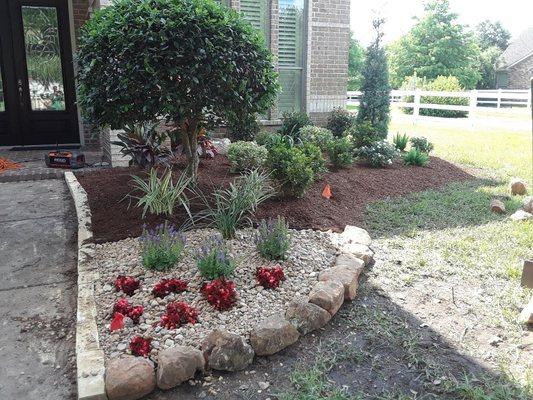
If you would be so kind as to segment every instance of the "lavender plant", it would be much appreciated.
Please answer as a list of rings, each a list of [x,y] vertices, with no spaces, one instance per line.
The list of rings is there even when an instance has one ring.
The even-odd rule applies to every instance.
[[[289,229],[288,225],[283,217],[278,216],[277,219],[262,220],[258,228],[255,238],[255,242],[258,250],[262,257],[271,260],[281,260],[285,259],[290,246],[290,236],[288,230]]]
[[[154,229],[143,228],[143,232],[140,238],[141,248],[142,263],[145,268],[160,271],[168,270],[180,260],[186,244],[186,238],[181,232],[177,231],[173,225],[165,223],[158,226]]]
[[[207,279],[212,280],[223,277],[227,277],[232,275],[235,268],[235,264],[228,254],[228,251],[222,239],[219,235],[217,235],[210,238],[205,245],[203,245],[196,255],[197,265],[200,272],[201,276]]]

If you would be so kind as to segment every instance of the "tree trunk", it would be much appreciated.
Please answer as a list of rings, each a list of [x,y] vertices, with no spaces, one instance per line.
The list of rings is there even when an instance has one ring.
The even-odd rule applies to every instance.
[[[197,141],[198,131],[197,133],[198,124],[196,120],[185,120],[181,125],[180,133],[184,150],[187,160],[187,167],[185,172],[191,179],[191,181],[194,185],[197,181],[197,174],[199,162],[199,157],[197,151]]]

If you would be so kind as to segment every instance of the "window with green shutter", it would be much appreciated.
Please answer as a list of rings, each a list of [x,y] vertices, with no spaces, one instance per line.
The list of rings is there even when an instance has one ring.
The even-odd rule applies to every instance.
[[[278,99],[278,110],[280,114],[289,111],[302,111],[302,105],[305,38],[305,0],[279,0],[279,51],[278,55],[279,67],[279,79],[282,89]]]
[[[246,20],[247,20],[257,29],[261,31],[264,35],[267,44],[270,42],[270,0],[240,0],[240,10],[243,14]]]

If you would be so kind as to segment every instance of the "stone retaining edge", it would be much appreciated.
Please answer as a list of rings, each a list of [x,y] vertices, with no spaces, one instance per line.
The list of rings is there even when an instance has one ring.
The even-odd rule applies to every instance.
[[[107,400],[105,388],[105,363],[104,353],[100,346],[96,318],[96,308],[94,292],[94,284],[99,278],[99,272],[90,268],[87,261],[91,258],[94,252],[94,244],[91,223],[91,214],[87,194],[72,172],[66,170],[64,177],[74,202],[78,223],[78,259],[77,263],[78,275],[78,292],[77,307],[76,340],[77,386],[78,400]]]
[[[94,252],[94,244],[91,225],[91,214],[87,194],[72,172],[67,171],[64,176],[75,205],[78,222],[78,303],[76,333],[76,351],[78,400],[108,400],[105,382],[105,358],[103,350],[100,348],[98,331],[96,321],[96,308],[94,292],[94,284],[99,278],[98,271],[89,267],[87,262],[92,256]],[[333,267],[337,266],[341,256],[356,257],[364,267],[373,262],[373,252],[370,248],[371,240],[367,232],[363,229],[347,225],[341,236],[342,242],[339,246],[339,253]],[[344,303],[345,299],[343,294],[339,307]],[[282,320],[286,320],[284,311],[280,316]],[[324,284],[319,279],[316,285]],[[208,358],[205,362],[207,368],[209,364]],[[362,272],[362,267],[358,273]]]

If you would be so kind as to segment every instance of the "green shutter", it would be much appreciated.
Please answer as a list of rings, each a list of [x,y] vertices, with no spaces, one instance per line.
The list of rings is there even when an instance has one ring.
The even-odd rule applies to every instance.
[[[264,35],[265,39],[267,43],[269,42],[270,22],[270,16],[269,1],[265,0],[241,0],[240,5],[240,9],[244,16],[246,20],[250,22],[255,28],[261,31]]]
[[[279,0],[280,13],[279,16],[279,47],[278,54],[280,81],[282,87],[282,91],[278,99],[278,109],[281,113],[287,111],[300,111],[302,104],[302,93],[304,34],[305,30],[304,23],[304,0]]]

